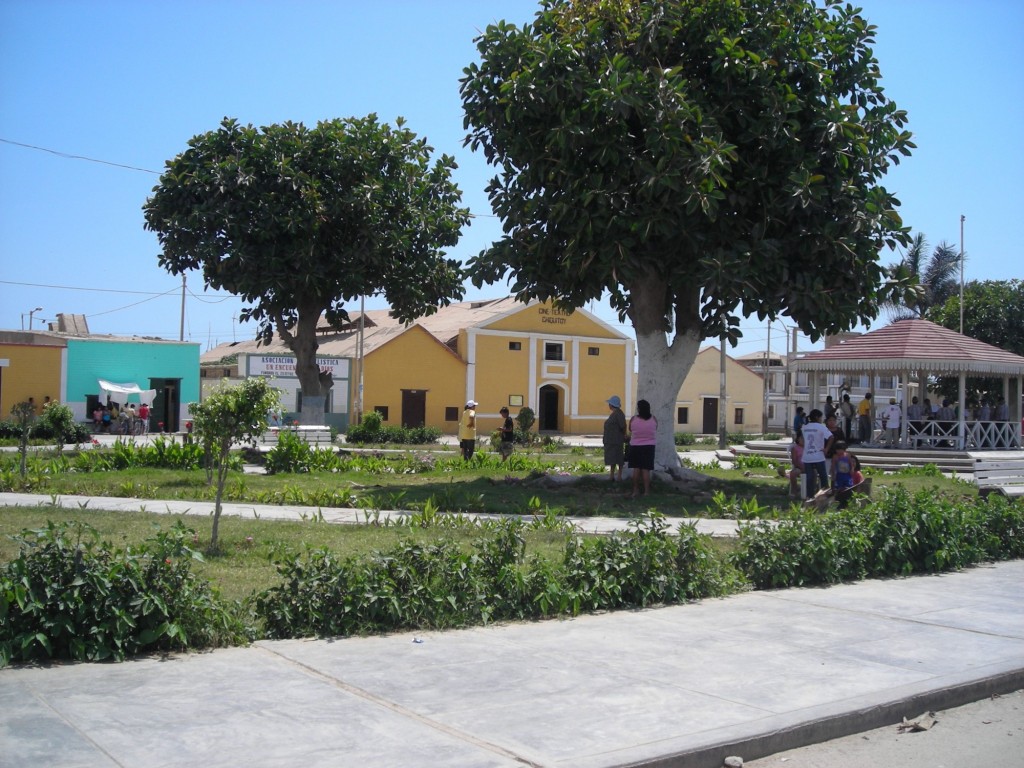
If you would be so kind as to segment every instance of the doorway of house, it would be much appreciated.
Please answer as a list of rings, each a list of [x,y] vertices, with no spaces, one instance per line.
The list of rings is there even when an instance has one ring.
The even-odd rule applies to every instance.
[[[718,408],[719,398],[703,398],[703,419],[702,434],[718,434],[719,430],[719,417]]]
[[[177,432],[180,428],[179,422],[180,404],[180,379],[150,378],[150,388],[156,390],[155,398],[151,409],[150,422],[150,432]]]
[[[539,391],[539,400],[538,427],[539,431],[559,431],[560,391],[557,387],[550,385],[543,385]]]
[[[425,406],[426,390],[402,390],[402,410],[401,414],[402,426],[406,428],[416,428],[425,426]]]

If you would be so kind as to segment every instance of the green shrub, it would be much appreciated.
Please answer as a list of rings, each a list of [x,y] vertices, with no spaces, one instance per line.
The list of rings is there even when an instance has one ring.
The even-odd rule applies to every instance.
[[[214,589],[190,572],[191,559],[199,556],[184,543],[195,535],[179,523],[172,531],[159,533],[138,548],[121,550],[99,540],[94,528],[78,523],[49,524],[44,530],[22,532],[20,555],[0,570],[0,665],[46,658],[85,660],[122,659],[148,651],[204,648],[247,641],[251,633],[233,611],[220,602]]]
[[[678,446],[685,446],[694,445],[696,442],[696,437],[692,433],[678,432],[674,434],[674,443]]]
[[[530,433],[535,422],[535,414],[533,410],[527,406],[522,406],[515,418],[519,431],[526,433]]]
[[[381,414],[375,411],[364,414],[360,424],[356,425],[350,425],[346,433],[347,442],[360,444],[373,443],[411,445],[437,444],[441,436],[441,430],[435,427],[422,426],[416,427],[405,427],[397,425],[384,425]]]
[[[678,538],[669,533],[663,517],[654,516],[637,522],[632,530],[608,537],[569,537],[561,563],[526,556],[523,535],[526,525],[516,518],[477,524],[481,534],[468,549],[446,539],[429,546],[405,540],[393,549],[366,557],[339,559],[327,550],[286,556],[276,563],[282,582],[258,595],[254,604],[269,636],[279,638],[314,635],[344,635],[415,628],[465,626],[489,621],[518,619],[675,602],[733,591],[742,587],[742,579],[731,566],[716,555],[708,540],[691,528]],[[424,522],[445,520],[457,527],[470,524],[464,519],[423,512]],[[542,517],[537,523],[547,529],[553,522]]]
[[[996,499],[986,502],[973,497],[952,497],[924,489],[913,495],[904,488],[886,489],[878,500],[866,506],[828,514],[802,513],[793,519],[775,524],[764,521],[740,526],[739,545],[733,561],[758,589],[832,583],[853,579],[957,570],[982,561],[1021,557],[1024,552],[1024,503]]]

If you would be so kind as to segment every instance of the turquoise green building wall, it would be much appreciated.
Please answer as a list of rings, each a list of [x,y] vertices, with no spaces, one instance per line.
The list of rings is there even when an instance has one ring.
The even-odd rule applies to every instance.
[[[85,404],[87,395],[100,395],[98,378],[115,383],[137,383],[142,390],[150,388],[150,379],[180,379],[180,419],[187,420],[187,403],[200,400],[199,360],[200,348],[198,343],[107,339],[68,339],[66,400],[78,420],[86,420]],[[137,394],[126,397],[127,402],[138,402]]]

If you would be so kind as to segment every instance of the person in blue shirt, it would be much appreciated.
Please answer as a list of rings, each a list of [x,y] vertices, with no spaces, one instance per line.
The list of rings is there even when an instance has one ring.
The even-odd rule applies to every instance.
[[[798,406],[795,413],[792,425],[792,432],[794,436],[798,434],[805,423],[807,423],[807,417],[804,409],[802,406]]]
[[[845,508],[849,501],[855,483],[856,459],[852,454],[847,451],[847,444],[843,442],[836,442],[833,446],[833,455],[831,469],[831,479],[833,496],[836,498],[839,508]]]

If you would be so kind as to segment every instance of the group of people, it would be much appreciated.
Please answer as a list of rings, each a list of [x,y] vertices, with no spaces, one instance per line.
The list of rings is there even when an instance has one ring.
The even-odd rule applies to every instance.
[[[122,407],[117,402],[112,402],[105,405],[97,404],[92,414],[94,432],[127,435],[144,435],[149,433],[149,424],[151,409],[149,405],[143,402],[136,408],[135,404],[130,403]]]
[[[845,507],[854,490],[864,479],[858,458],[849,450],[843,429],[839,426],[836,414],[829,415],[822,424],[823,412],[814,408],[795,434],[790,449],[792,467],[789,473],[791,498],[800,498],[799,482],[802,476],[806,481],[806,497],[813,498],[819,489],[829,489],[841,507]]]
[[[623,465],[628,463],[632,472],[632,489],[629,495],[634,498],[641,494],[646,495],[650,492],[651,475],[654,465],[658,422],[651,412],[650,402],[642,399],[637,402],[636,413],[627,421],[621,406],[621,399],[616,394],[607,399],[609,414],[604,424],[603,438],[604,464],[610,467],[610,478],[612,482],[622,482]]]
[[[471,459],[475,452],[477,432],[476,415],[477,401],[471,399],[466,402],[462,415],[460,418],[458,435],[463,459],[467,461]],[[511,457],[514,448],[515,426],[508,407],[502,406],[499,411],[502,420],[499,429],[500,434],[499,451],[503,461],[507,460]]]

